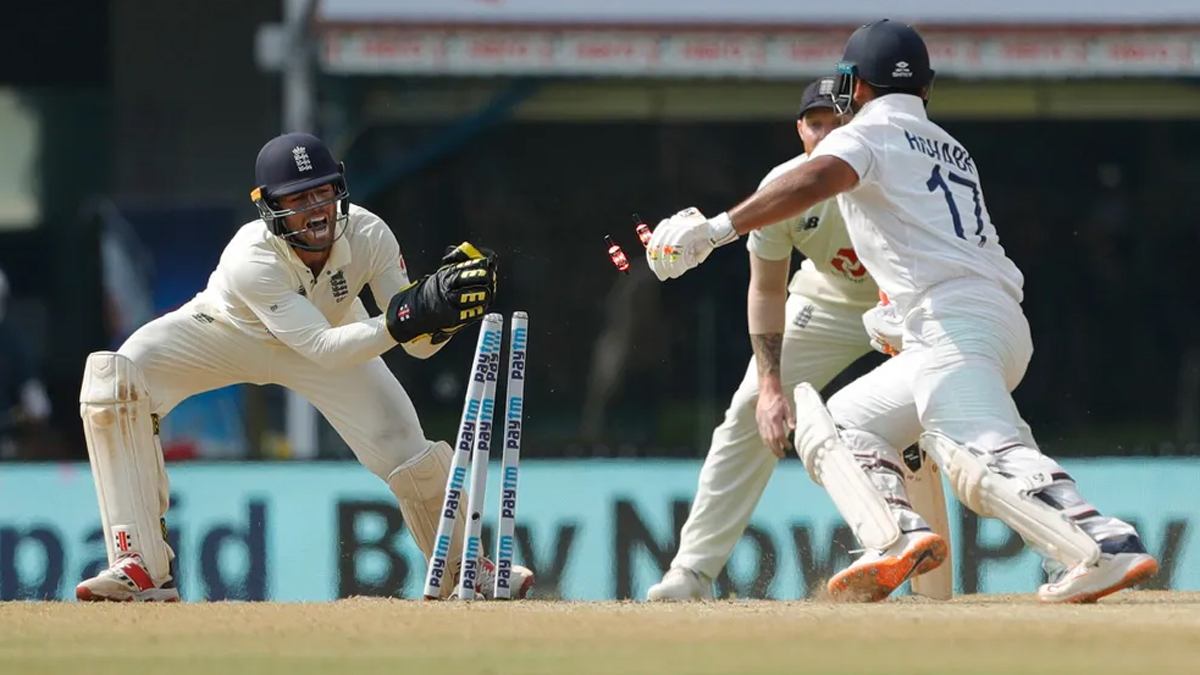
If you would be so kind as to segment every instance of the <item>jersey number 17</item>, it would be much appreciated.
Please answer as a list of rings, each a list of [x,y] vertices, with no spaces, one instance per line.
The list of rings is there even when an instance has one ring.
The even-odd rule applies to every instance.
[[[974,204],[974,213],[977,225],[974,235],[979,237],[978,246],[982,247],[987,243],[987,236],[982,234],[984,226],[981,196],[977,183],[950,171],[943,177],[941,164],[934,164],[930,178],[926,182],[926,186],[931,193],[939,189],[942,191],[951,215],[956,236],[962,239],[967,240],[959,210],[948,182],[969,188],[972,192]]]

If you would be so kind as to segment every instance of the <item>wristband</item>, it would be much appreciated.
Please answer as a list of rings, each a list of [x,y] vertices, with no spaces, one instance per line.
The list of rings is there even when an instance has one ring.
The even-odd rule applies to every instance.
[[[737,233],[727,212],[723,212],[709,220],[710,230],[709,242],[715,247],[719,247],[737,240],[739,236]]]

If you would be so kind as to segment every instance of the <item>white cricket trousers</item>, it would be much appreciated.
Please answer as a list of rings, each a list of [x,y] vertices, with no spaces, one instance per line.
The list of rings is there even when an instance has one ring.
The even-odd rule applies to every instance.
[[[756,363],[752,357],[742,382],[733,396],[722,423],[714,431],[709,451],[701,470],[697,491],[688,519],[682,529],[679,549],[672,563],[672,567],[686,567],[714,579],[720,573],[737,542],[744,532],[778,461],[761,439],[755,416],[759,389]],[[792,293],[787,300],[785,330],[781,356],[781,378],[784,396],[790,400],[792,389],[801,382],[808,382],[820,390],[850,364],[872,350],[862,322],[863,306],[824,303]]]
[[[189,304],[154,320],[137,330],[118,351],[135,362],[144,374],[150,391],[153,412],[162,417],[189,396],[235,384],[276,384],[288,388],[311,402],[338,432],[364,466],[385,481],[394,470],[425,452],[433,444],[425,437],[412,401],[379,356],[354,367],[337,370],[325,369],[280,342],[257,338],[210,316]]]
[[[831,396],[828,406],[842,437],[897,515],[902,531],[925,525],[908,505],[899,465],[899,452],[916,441],[921,429],[939,432],[958,443],[990,454],[991,469],[1016,478],[1046,471],[1056,480],[1036,496],[1073,518],[1096,540],[1133,533],[1133,528],[1118,519],[1104,517],[1080,495],[1072,479],[1059,463],[1041,453],[1010,395],[1023,378],[1033,350],[1027,322],[1019,304],[990,281],[962,279],[937,286],[904,315],[903,351]]]

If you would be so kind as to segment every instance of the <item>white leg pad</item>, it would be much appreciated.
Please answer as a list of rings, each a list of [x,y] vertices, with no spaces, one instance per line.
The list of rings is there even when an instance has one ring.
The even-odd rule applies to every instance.
[[[442,517],[443,502],[454,452],[447,442],[439,441],[431,446],[425,453],[393,471],[386,481],[397,499],[406,526],[427,561],[432,558],[439,523]],[[446,560],[452,571],[450,583],[442,583],[443,598],[453,590],[457,577],[457,567],[460,561],[464,526],[463,503],[456,506],[454,531],[451,537],[451,548]]]
[[[921,437],[919,446],[939,463],[959,499],[979,515],[999,519],[1015,530],[1031,544],[1067,566],[1073,566],[1080,563],[1093,564],[1100,559],[1099,545],[1064,513],[1036,499],[1032,494],[1052,483],[1051,476],[1040,473],[1020,480],[1010,479],[991,470],[984,459],[942,434],[927,431]]]
[[[168,578],[173,554],[166,542],[161,520],[169,503],[169,490],[161,449],[156,437],[149,390],[144,375],[132,360],[116,352],[97,352],[90,354],[86,362],[80,398],[82,418],[99,505],[109,562],[130,554],[139,553],[154,582],[161,583]]]
[[[901,537],[900,529],[891,511],[849,449],[840,439],[833,420],[817,391],[809,383],[800,383],[794,390],[796,424],[795,437],[796,449],[810,476],[825,489],[861,544],[869,548],[887,549]]]

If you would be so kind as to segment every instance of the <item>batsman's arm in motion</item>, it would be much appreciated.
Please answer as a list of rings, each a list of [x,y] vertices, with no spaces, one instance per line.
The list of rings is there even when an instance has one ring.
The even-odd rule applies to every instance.
[[[725,215],[731,229],[739,236],[801,213],[816,204],[853,189],[859,181],[857,173],[843,160],[830,156],[817,156],[799,167],[781,176],[771,184],[742,201]]]
[[[859,181],[858,173],[842,159],[831,156],[818,156],[787,171],[728,211],[706,220],[685,217],[682,213],[664,221],[654,231],[647,248],[651,268],[661,281],[678,277],[705,261],[715,248],[731,243],[743,235],[797,216],[818,204],[855,188]]]

